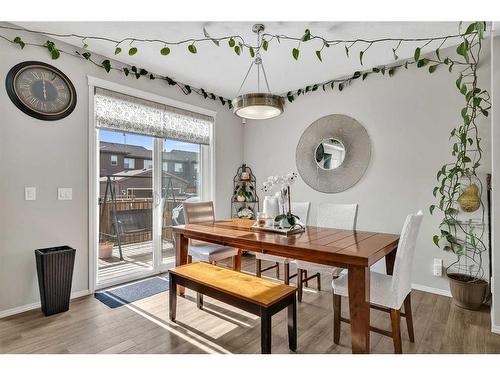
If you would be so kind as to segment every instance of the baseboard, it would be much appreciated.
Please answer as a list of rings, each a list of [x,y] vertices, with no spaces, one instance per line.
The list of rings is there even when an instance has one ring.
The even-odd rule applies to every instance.
[[[412,289],[418,290],[431,293],[448,297],[451,297],[451,294],[449,290],[440,289],[427,286],[419,284],[412,284]]]
[[[40,308],[41,306],[40,302],[36,302],[36,303],[29,304],[1,311],[0,312],[0,319],[9,316]],[[79,291],[71,293],[71,299],[79,298],[80,297],[91,294],[89,290],[82,290],[84,291]]]
[[[492,325],[491,330],[491,332],[496,334],[500,334],[500,326]]]

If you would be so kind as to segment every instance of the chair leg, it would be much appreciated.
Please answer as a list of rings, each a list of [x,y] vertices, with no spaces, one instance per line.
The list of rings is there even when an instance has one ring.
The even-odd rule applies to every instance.
[[[303,286],[302,279],[303,281],[303,270],[301,269],[297,269],[297,288],[298,296],[297,298],[299,302],[302,302]]]
[[[303,270],[304,278],[304,286],[307,287],[308,287],[308,272],[307,270]]]
[[[256,259],[256,275],[257,277],[261,277],[261,261],[260,259]]]
[[[290,273],[290,267],[289,263],[285,263],[284,266],[284,284],[289,285]]]
[[[334,321],[334,325],[333,329],[334,335],[334,342],[335,344],[339,344],[340,338],[340,333],[341,319],[340,321],[341,313],[341,296],[334,293],[333,296]]]
[[[392,335],[394,346],[394,353],[397,354],[402,354],[401,332],[400,331],[400,310],[392,309],[390,311],[391,321],[392,331]]]
[[[280,277],[279,262],[277,262],[275,263],[276,269],[276,278],[279,280]]]
[[[317,282],[317,287],[318,291],[321,291],[321,274],[319,273],[316,274]]]
[[[197,306],[199,309],[203,309],[203,294],[199,293],[197,293]]]
[[[192,256],[190,255],[188,255],[188,258],[187,263],[192,263]]]
[[[233,270],[238,271],[238,272],[241,271],[242,253],[241,249],[238,249],[238,253],[233,258]]]
[[[404,310],[406,317],[407,328],[410,342],[415,342],[414,333],[412,314],[411,303],[411,291],[407,296],[404,301]]]

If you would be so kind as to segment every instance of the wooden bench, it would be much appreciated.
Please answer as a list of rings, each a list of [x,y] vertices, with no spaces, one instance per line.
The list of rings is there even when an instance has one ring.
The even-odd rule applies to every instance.
[[[169,271],[169,295],[170,299],[169,310],[169,316],[172,321],[176,320],[177,286],[182,286],[208,296],[261,317],[261,353],[266,354],[271,353],[271,319],[273,315],[286,307],[288,308],[288,337],[290,350],[296,351],[297,345],[296,288],[294,287],[206,263],[200,262],[177,267]]]

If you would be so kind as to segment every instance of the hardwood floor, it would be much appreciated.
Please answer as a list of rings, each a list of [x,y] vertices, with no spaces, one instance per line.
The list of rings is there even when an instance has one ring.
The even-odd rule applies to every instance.
[[[257,317],[205,297],[205,310],[197,310],[194,292],[187,290],[187,298],[178,298],[177,323],[168,321],[168,291],[112,310],[91,296],[83,297],[72,301],[69,312],[45,318],[39,309],[0,320],[0,353],[260,353],[260,325]],[[403,353],[500,353],[500,336],[490,332],[490,316],[487,308],[475,313],[452,306],[450,298],[417,291],[412,293],[412,306],[414,315],[415,343],[409,342],[405,324],[402,325]],[[318,292],[313,289],[305,289],[302,303],[298,304],[298,353],[350,353],[350,333],[348,324],[341,325],[340,345],[333,344],[333,318],[331,284],[325,277],[322,281],[324,291]],[[273,353],[288,353],[286,310],[273,317],[273,334],[272,347]],[[390,338],[372,332],[371,337],[371,353],[392,353],[393,346]],[[372,325],[385,329],[390,329],[390,319],[387,313],[372,310]],[[255,266],[253,256],[244,256],[243,269],[253,273]],[[346,299],[342,300],[343,316],[348,316],[348,303]],[[274,269],[264,274],[274,275]],[[312,280],[310,286],[316,286]]]

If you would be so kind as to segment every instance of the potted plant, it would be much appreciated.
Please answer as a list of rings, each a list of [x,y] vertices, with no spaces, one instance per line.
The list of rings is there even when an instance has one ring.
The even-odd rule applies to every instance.
[[[109,236],[105,235],[106,234],[101,234],[99,244],[99,259],[107,259],[112,257],[113,244],[114,243],[109,240]]]
[[[293,172],[285,176],[270,176],[263,184],[263,191],[270,191],[274,185],[280,185],[280,191],[276,194],[279,196],[280,208],[281,213],[274,218],[275,225],[284,229],[291,228],[300,223],[300,218],[291,212],[291,200],[290,187],[297,178],[297,174]]]
[[[251,191],[247,191],[245,184],[240,184],[238,185],[237,185],[235,190],[234,193],[236,200],[236,201],[240,202],[251,201],[253,200],[253,194]],[[254,188],[250,187],[250,190]]]

